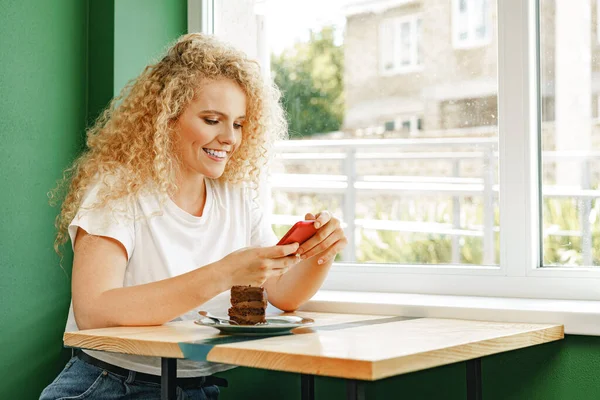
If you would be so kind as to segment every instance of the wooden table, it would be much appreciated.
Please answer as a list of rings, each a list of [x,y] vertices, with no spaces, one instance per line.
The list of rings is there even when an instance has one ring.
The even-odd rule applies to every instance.
[[[467,400],[481,400],[481,357],[493,354],[549,342],[564,338],[563,325],[516,323],[506,323],[427,318],[409,318],[385,316],[299,312],[295,315],[312,318],[317,322],[309,327],[297,328],[289,335],[260,338],[246,338],[220,335],[216,329],[197,325],[190,321],[169,323],[161,326],[105,328],[65,333],[64,344],[68,347],[98,350],[137,355],[157,356],[162,358],[162,399],[175,399],[176,358],[225,363],[240,366],[300,373],[302,400],[314,400],[314,375],[343,378],[347,380],[347,399],[365,399],[365,381],[371,381],[457,362],[467,361]]]

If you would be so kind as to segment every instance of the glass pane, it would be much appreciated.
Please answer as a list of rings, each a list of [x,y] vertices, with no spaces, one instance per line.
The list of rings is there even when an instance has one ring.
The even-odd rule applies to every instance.
[[[566,2],[554,0],[540,0],[540,15],[542,137],[543,243],[543,261],[545,266],[596,266],[600,264],[600,223],[598,219],[600,171],[600,127],[593,111],[598,107],[597,100],[599,85],[600,59],[596,15],[597,1]]]
[[[400,48],[401,61],[401,65],[405,66],[410,65],[411,61],[410,59],[411,53],[410,51],[411,45],[410,22],[405,22],[400,25],[401,49]]]
[[[274,220],[279,234],[306,213],[328,208],[343,220],[350,243],[338,260],[351,262],[494,265],[498,263],[497,98],[497,41],[475,49],[454,49],[447,32],[452,32],[451,18],[454,1],[414,2],[320,0],[262,1],[267,30],[263,37],[257,34],[257,42],[270,48],[270,74],[284,93],[283,103],[287,111],[291,140],[281,143],[271,171]],[[403,62],[422,65],[422,69],[398,69],[382,74],[382,65],[388,65],[388,53],[377,45],[381,37],[392,37],[385,23],[396,20]],[[244,28],[239,35],[247,38],[249,30]],[[422,50],[417,52],[417,35]]]
[[[488,13],[487,6],[487,0],[476,0],[476,6],[474,10],[475,14],[475,35],[476,39],[482,39],[486,38],[487,32],[487,17]]]
[[[421,20],[419,17],[416,22],[416,64],[421,66],[422,62],[422,43]]]
[[[464,41],[468,40],[470,28],[469,25],[469,11],[467,7],[467,0],[459,0],[459,7],[456,21],[453,22],[457,25],[455,28],[458,32],[458,37],[460,41]]]
[[[381,36],[379,43],[381,50],[382,64],[385,71],[394,70],[394,63],[395,53],[394,55],[395,46],[394,27],[393,20],[389,20],[382,23]]]

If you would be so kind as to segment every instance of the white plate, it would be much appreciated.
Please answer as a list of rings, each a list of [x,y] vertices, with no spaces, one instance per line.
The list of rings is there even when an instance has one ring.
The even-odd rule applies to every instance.
[[[315,322],[312,319],[295,316],[266,316],[266,323],[255,325],[232,325],[227,322],[218,323],[208,318],[204,318],[194,321],[197,325],[212,327],[218,329],[221,333],[233,335],[254,336],[267,336],[287,334],[294,328],[306,326]]]

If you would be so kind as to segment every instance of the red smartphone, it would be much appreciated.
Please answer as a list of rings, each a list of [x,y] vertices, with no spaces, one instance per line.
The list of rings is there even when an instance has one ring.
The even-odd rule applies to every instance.
[[[276,245],[283,245],[293,243],[297,243],[301,244],[312,237],[318,230],[314,227],[314,220],[309,221],[300,221],[293,225],[290,229],[281,239]]]

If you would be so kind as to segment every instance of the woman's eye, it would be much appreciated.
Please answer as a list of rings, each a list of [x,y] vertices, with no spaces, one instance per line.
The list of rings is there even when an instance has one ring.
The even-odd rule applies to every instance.
[[[218,120],[214,120],[206,118],[205,117],[205,122],[209,125],[214,125],[218,123],[219,122]]]
[[[234,128],[237,129],[242,129],[243,125],[239,124],[234,124]]]

